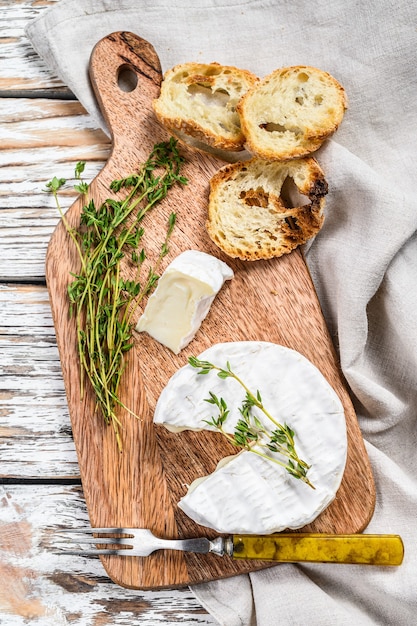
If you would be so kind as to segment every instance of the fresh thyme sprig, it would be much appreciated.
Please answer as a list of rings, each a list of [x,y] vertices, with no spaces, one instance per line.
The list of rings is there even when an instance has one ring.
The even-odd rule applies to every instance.
[[[118,415],[118,408],[123,408],[135,415],[120,399],[119,390],[124,367],[124,355],[132,346],[132,317],[141,300],[153,289],[159,277],[159,268],[162,260],[168,252],[168,243],[176,222],[175,212],[170,215],[165,236],[155,263],[149,268],[145,279],[141,281],[141,274],[147,255],[141,243],[145,230],[141,223],[145,215],[166,196],[170,188],[177,183],[186,185],[187,179],[180,174],[183,159],[177,150],[177,143],[172,137],[170,141],[155,145],[149,157],[136,173],[111,183],[110,188],[116,193],[126,190],[128,194],[122,199],[108,198],[98,207],[93,199],[88,199],[89,186],[80,179],[86,163],[78,162],[75,169],[76,190],[83,195],[85,202],[81,214],[79,227],[75,229],[70,226],[60,205],[58,193],[67,180],[55,177],[46,185],[47,190],[53,194],[64,225],[77,251],[81,266],[80,271],[72,273],[73,280],[68,287],[70,313],[76,317],[78,349],[81,377],[81,398],[84,394],[86,376],[94,391],[97,405],[106,423],[112,425],[118,447],[122,450],[121,425]],[[122,276],[121,262],[126,255],[135,269],[135,276],[131,281]]]
[[[275,420],[263,404],[259,389],[254,395],[243,381],[232,371],[230,363],[226,363],[226,368],[219,367],[207,361],[200,360],[192,356],[187,360],[191,366],[200,370],[197,374],[206,375],[213,371],[217,371],[217,376],[222,379],[231,378],[237,381],[243,388],[245,392],[245,397],[239,408],[240,416],[232,435],[225,430],[224,425],[230,413],[226,401],[210,391],[209,396],[205,401],[217,407],[218,413],[217,417],[213,417],[209,420],[203,420],[209,425],[217,429],[234,445],[252,452],[268,460],[283,466],[290,475],[301,480],[314,489],[314,486],[307,477],[307,473],[311,466],[298,457],[295,447],[295,433],[286,423],[282,424]],[[269,433],[262,422],[252,411],[254,407],[260,410],[273,424],[275,428]],[[270,455],[267,451],[279,454],[287,458],[285,462]],[[262,448],[268,450],[263,453]]]

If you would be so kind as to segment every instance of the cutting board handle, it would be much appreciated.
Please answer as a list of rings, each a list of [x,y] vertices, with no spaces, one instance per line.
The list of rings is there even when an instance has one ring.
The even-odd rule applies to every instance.
[[[151,101],[158,96],[162,79],[162,73],[159,58],[154,48],[150,43],[136,35],[125,31],[119,31],[111,34],[99,41],[93,49],[90,60],[90,79],[99,105],[113,139],[113,149],[117,149],[118,145],[122,143],[124,152],[126,151],[126,144],[137,145],[147,133],[148,126],[147,119],[152,114]]]

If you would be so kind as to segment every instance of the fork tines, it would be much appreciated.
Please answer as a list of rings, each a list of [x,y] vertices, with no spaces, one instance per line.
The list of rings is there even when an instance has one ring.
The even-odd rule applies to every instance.
[[[79,529],[65,528],[56,530],[50,547],[58,546],[55,553],[70,555],[98,556],[107,554],[112,555],[128,554],[133,548],[131,539],[133,535],[123,528],[89,528]],[[80,547],[86,544],[92,547],[89,548]],[[105,537],[92,535],[113,535]],[[113,546],[111,547],[101,548],[102,545]],[[64,546],[72,546],[67,548]]]

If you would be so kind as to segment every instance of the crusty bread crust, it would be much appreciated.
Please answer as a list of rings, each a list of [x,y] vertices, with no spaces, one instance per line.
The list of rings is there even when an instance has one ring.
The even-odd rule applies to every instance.
[[[262,158],[282,160],[309,155],[319,148],[325,140],[336,131],[343,118],[347,105],[347,99],[344,89],[333,76],[326,72],[310,66],[294,66],[276,70],[252,87],[240,101],[237,106],[243,133],[246,137],[246,147],[253,154]]]
[[[320,229],[324,221],[323,210],[328,187],[323,172],[314,158],[294,159],[283,161],[266,161],[255,157],[248,161],[230,164],[221,168],[211,179],[208,214],[206,226],[210,237],[216,245],[228,255],[232,257],[250,261],[275,257],[288,253],[315,235]]]
[[[215,148],[227,151],[242,151],[245,138],[241,130],[239,117],[236,107],[241,98],[259,79],[249,71],[213,63],[207,64],[190,62],[178,65],[167,71],[164,76],[159,97],[153,101],[153,109],[160,122],[171,132],[179,137],[186,135]]]

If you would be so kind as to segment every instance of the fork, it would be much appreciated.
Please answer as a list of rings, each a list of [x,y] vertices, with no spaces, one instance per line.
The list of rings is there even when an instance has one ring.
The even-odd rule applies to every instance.
[[[164,539],[156,536],[147,528],[113,528],[59,529],[55,535],[62,535],[54,543],[62,547],[57,549],[57,554],[92,556],[107,555],[147,557],[157,550],[173,550],[205,554],[210,553],[240,559],[253,559],[278,562],[323,562],[369,564],[383,566],[397,566],[403,562],[404,548],[400,535],[353,534],[336,535],[316,533],[280,533],[272,535],[244,535],[236,534],[225,537],[219,536],[213,539],[202,537],[179,539]],[[68,548],[71,543],[78,547]],[[88,548],[79,547],[86,543]]]

